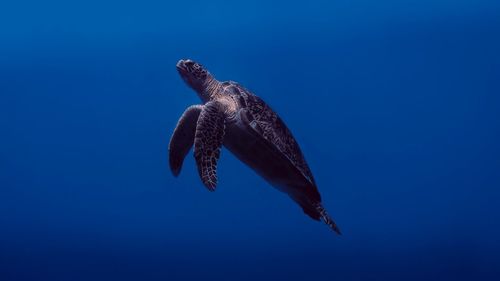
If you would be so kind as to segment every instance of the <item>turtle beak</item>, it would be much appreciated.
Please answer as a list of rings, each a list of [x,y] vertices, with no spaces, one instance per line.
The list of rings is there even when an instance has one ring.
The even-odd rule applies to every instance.
[[[185,75],[191,72],[192,72],[194,63],[193,61],[188,59],[184,60],[180,59],[182,60],[179,60],[176,66],[178,71],[182,74]]]
[[[179,71],[183,71],[185,72],[187,70],[186,65],[186,60],[181,60],[183,59],[179,60],[177,64],[176,65],[177,70]]]

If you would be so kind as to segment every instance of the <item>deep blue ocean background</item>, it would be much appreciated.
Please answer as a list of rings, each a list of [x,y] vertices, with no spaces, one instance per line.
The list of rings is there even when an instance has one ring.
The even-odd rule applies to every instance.
[[[500,280],[500,1],[403,0],[405,1],[246,1],[241,3],[226,1],[138,1],[134,3],[123,1],[3,1],[0,6],[0,280],[456,280]],[[183,83],[174,66],[180,58],[193,58],[206,66],[218,79],[238,81],[269,103],[279,113],[297,138],[316,178],[325,205],[345,234],[338,238],[326,226],[307,217],[286,195],[276,191],[224,149],[219,164],[219,185],[216,193],[207,192],[198,178],[193,157],[189,155],[179,178],[174,178],[168,169],[167,146],[173,128],[186,107],[200,102],[196,94]]]

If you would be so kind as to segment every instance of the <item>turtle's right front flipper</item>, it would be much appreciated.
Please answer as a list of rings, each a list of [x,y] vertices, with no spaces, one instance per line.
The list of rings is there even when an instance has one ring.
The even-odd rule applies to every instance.
[[[204,105],[197,122],[194,144],[194,154],[200,176],[205,186],[211,191],[215,190],[217,183],[217,179],[216,170],[224,135],[225,127],[225,120],[226,116],[224,112],[224,107],[221,103],[214,101],[210,101]]]
[[[174,176],[178,176],[182,167],[183,162],[185,157],[193,145],[194,141],[195,134],[197,122],[198,119],[203,107],[202,105],[193,105],[188,107],[180,118],[172,136],[169,145],[169,160],[170,168]]]

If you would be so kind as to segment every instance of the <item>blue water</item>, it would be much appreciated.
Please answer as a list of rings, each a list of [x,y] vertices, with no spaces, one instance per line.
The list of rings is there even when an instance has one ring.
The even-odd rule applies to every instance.
[[[0,280],[499,280],[500,218],[500,1],[341,1],[273,2],[185,1],[172,4],[162,1],[135,3],[119,1],[1,2],[0,11]],[[287,196],[276,191],[224,149],[219,164],[219,185],[215,193],[207,192],[198,178],[193,157],[188,156],[179,179],[172,176],[168,168],[167,143],[179,116],[189,105],[200,103],[195,93],[183,83],[174,66],[181,57],[201,61],[218,79],[238,81],[268,102],[280,114],[298,140],[316,178],[325,205],[345,234],[338,238],[326,226],[307,217]]]

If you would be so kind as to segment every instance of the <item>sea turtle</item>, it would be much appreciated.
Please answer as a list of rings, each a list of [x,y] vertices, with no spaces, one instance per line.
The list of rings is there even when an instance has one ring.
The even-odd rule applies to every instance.
[[[261,99],[234,81],[219,82],[200,64],[191,60],[180,60],[176,66],[181,78],[199,95],[203,104],[189,106],[180,118],[169,143],[169,162],[172,173],[177,176],[180,172],[184,158],[194,144],[194,155],[201,180],[210,191],[214,191],[217,183],[216,168],[222,144],[243,162],[249,166],[276,188],[288,194],[294,201],[300,205],[305,213],[315,220],[321,219],[337,233],[340,234],[339,229],[321,204],[321,198],[312,174],[296,141],[287,127],[277,114]]]

